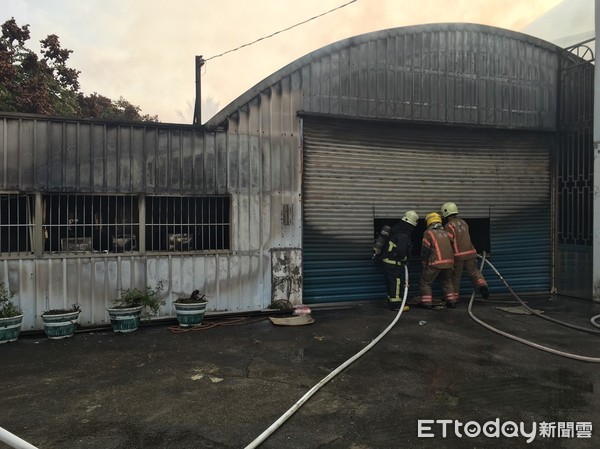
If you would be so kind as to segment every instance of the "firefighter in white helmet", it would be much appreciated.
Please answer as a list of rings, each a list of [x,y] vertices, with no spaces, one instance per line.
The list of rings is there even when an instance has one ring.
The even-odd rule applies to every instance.
[[[404,215],[401,220],[391,228],[388,241],[382,252],[382,258],[388,301],[388,305],[391,310],[398,310],[402,302],[402,274],[404,270],[402,265],[406,263],[410,250],[411,234],[416,226],[419,218],[417,212],[413,210],[409,210]]]
[[[459,210],[454,202],[445,202],[441,208],[441,214],[447,221],[444,227],[452,239],[455,263],[452,275],[452,283],[455,292],[459,295],[460,283],[463,271],[466,271],[476,289],[478,289],[483,298],[487,299],[489,296],[488,284],[478,268],[476,259],[477,252],[472,243],[468,224],[463,219],[458,217]]]
[[[442,220],[440,216],[437,212],[431,212],[426,217],[426,222],[427,228],[423,235],[421,256],[422,266],[423,266],[420,283],[421,299],[419,306],[427,308],[431,308],[433,304],[432,297],[432,285],[435,279],[439,278],[443,295],[443,299],[448,307],[455,307],[457,296],[452,286],[451,275],[454,264],[454,258],[451,240],[448,234],[442,227]]]

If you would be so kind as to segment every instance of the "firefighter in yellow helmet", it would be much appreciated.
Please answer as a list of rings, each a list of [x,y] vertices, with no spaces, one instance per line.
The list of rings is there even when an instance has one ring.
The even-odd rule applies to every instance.
[[[432,308],[432,285],[435,279],[439,278],[443,295],[443,299],[448,307],[456,307],[457,296],[452,286],[451,275],[454,264],[454,257],[451,239],[447,232],[442,228],[442,220],[440,216],[437,212],[431,212],[426,217],[426,223],[427,227],[424,233],[422,243],[421,259],[423,268],[422,271],[420,284],[421,298],[420,306],[427,308]]]
[[[441,208],[441,214],[447,221],[444,228],[451,237],[455,260],[454,269],[452,275],[452,283],[458,299],[460,284],[463,271],[466,271],[476,289],[478,289],[483,298],[487,299],[489,296],[488,284],[478,268],[476,259],[477,252],[472,243],[468,224],[463,219],[458,217],[459,210],[454,202],[445,202]]]
[[[392,227],[389,233],[389,239],[382,252],[382,260],[387,292],[388,304],[390,310],[399,310],[402,302],[402,275],[404,272],[403,266],[406,262],[409,254],[411,238],[411,235],[418,222],[419,218],[417,212],[413,210],[409,210],[404,215],[402,219]]]

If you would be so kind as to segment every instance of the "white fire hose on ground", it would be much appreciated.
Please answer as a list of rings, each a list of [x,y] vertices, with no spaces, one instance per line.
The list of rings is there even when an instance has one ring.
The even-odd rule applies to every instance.
[[[36,447],[27,442],[8,431],[0,427],[0,441],[5,443],[11,447],[17,449],[37,449]]]
[[[594,363],[600,363],[600,358],[590,357],[564,352],[526,340],[493,327],[477,318],[472,311],[472,306],[474,299],[475,291],[473,291],[468,307],[468,312],[472,319],[479,324],[496,333],[503,336],[537,349],[557,355],[576,360]],[[582,331],[595,334],[599,334],[599,332],[593,329],[584,328],[567,323],[548,317],[544,316],[530,308],[526,305],[512,289],[495,267],[485,257],[485,251],[482,257],[478,255],[482,260],[481,271],[486,263],[491,267],[511,293],[525,308],[535,315],[554,322],[563,325]],[[592,324],[598,325],[594,322],[600,315],[592,318]]]
[[[276,421],[253,441],[244,448],[252,449],[257,447],[273,433],[322,387],[349,366],[371,349],[393,328],[402,314],[406,303],[408,291],[408,270],[405,264],[405,287],[402,302],[397,315],[390,325],[364,348],[338,367],[314,386]],[[532,347],[557,355],[586,362],[600,363],[600,358],[588,357],[564,352],[531,342],[495,328],[475,317],[472,311],[475,291],[473,291],[468,307],[468,313],[475,322],[498,334]],[[593,330],[565,323],[555,319],[543,316],[526,305],[512,289],[495,267],[485,257],[485,252],[483,257],[478,255],[482,259],[481,270],[487,262],[515,298],[526,308],[535,315],[578,330],[593,333],[600,333]],[[1,441],[16,449],[38,449],[32,445],[6,430],[0,427],[0,441]],[[591,324],[600,329],[600,325],[596,321],[600,318],[600,314],[591,318]]]
[[[393,327],[397,322],[402,314],[405,306],[408,292],[408,270],[406,265],[404,265],[405,277],[405,284],[402,302],[398,313],[392,323],[368,345],[334,370],[313,387],[289,409],[277,420],[253,441],[244,448],[247,449],[252,449],[257,447],[276,430],[288,419],[323,386],[337,375],[367,352],[379,342]]]

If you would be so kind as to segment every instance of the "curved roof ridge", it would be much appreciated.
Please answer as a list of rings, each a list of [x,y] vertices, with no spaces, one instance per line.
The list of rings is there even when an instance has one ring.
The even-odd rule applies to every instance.
[[[493,33],[526,41],[534,45],[540,46],[553,51],[560,48],[553,44],[536,37],[519,32],[493,26],[464,22],[454,22],[450,23],[435,23],[414,25],[384,29],[353,36],[328,44],[305,55],[288,64],[265,78],[228,104],[203,125],[208,129],[216,128],[241,107],[263,91],[277,82],[313,61],[327,54],[349,47],[371,41],[417,32],[454,30],[477,31]]]

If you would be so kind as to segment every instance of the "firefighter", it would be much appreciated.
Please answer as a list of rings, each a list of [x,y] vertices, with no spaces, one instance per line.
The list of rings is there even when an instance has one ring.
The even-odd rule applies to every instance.
[[[454,264],[454,256],[452,248],[452,244],[449,234],[442,228],[442,220],[440,216],[437,212],[431,212],[426,217],[426,224],[427,228],[423,235],[421,257],[423,267],[420,284],[421,298],[419,305],[425,308],[432,308],[433,303],[432,299],[432,285],[435,279],[439,278],[444,300],[447,307],[454,308],[457,300],[457,295],[454,291],[452,284],[451,275]]]
[[[401,294],[402,290],[402,282],[403,264],[406,263],[410,249],[410,238],[419,218],[417,212],[413,210],[409,210],[404,215],[401,220],[391,228],[388,242],[384,249],[382,256],[388,301],[389,310],[399,310],[402,302]]]
[[[460,287],[460,283],[463,271],[466,271],[474,287],[479,290],[481,296],[486,300],[489,296],[488,284],[477,266],[476,258],[477,252],[472,243],[468,224],[462,219],[457,216],[459,212],[455,203],[447,202],[441,206],[441,214],[447,221],[444,228],[448,233],[452,240],[455,261],[452,276],[452,284],[458,300]]]

